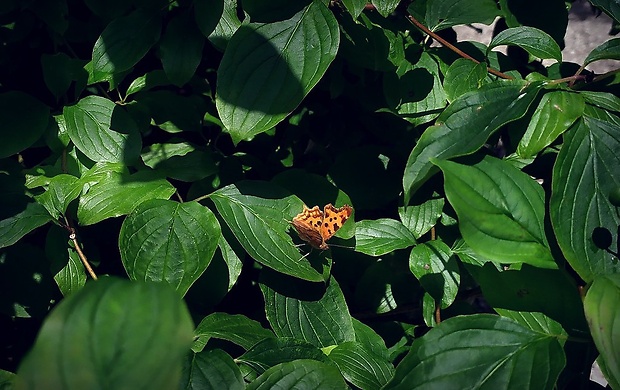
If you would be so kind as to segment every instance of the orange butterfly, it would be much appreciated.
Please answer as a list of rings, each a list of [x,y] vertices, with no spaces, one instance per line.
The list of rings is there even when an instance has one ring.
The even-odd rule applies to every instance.
[[[292,223],[298,234],[301,239],[307,242],[313,247],[322,250],[329,249],[326,241],[330,239],[342,226],[351,215],[354,209],[350,206],[346,205],[336,209],[332,204],[327,204],[322,212],[317,205],[310,209],[304,205],[302,212],[292,219]]]

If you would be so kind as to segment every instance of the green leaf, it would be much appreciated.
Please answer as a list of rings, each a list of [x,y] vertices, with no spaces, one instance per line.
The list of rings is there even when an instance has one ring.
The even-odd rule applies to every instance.
[[[50,259],[50,269],[55,281],[63,295],[67,296],[76,292],[82,289],[86,283],[87,277],[85,268],[74,248],[72,240],[69,239],[67,230],[58,226],[54,226],[48,230],[45,246],[45,253],[47,258]]]
[[[409,260],[409,267],[411,271],[420,282],[424,288],[437,302],[441,302],[441,308],[446,308],[451,305],[454,301],[458,292],[460,281],[460,277],[458,264],[450,248],[442,240],[433,240],[416,246],[412,249]]]
[[[620,4],[615,0],[591,0],[590,2],[595,6],[603,11],[616,20],[616,22],[620,22]]]
[[[379,256],[414,245],[416,242],[414,235],[401,222],[391,219],[386,218],[377,220],[366,220],[357,222],[355,235],[356,241],[355,250],[359,252],[373,256]]]
[[[524,158],[533,157],[544,148],[549,145],[575,122],[583,113],[585,105],[584,100],[581,95],[564,91],[553,91],[545,94],[542,98],[532,117],[525,133],[519,143],[517,149],[517,154]]]
[[[11,390],[13,387],[13,383],[16,379],[16,375],[13,373],[8,371],[2,370],[0,370],[0,389],[3,390]]]
[[[339,43],[338,25],[332,13],[320,2],[316,1],[288,20],[273,23],[261,24],[253,23],[241,26],[235,33],[228,45],[218,69],[217,98],[216,103],[219,115],[235,143],[272,128],[297,107],[302,100],[319,81],[336,55]]]
[[[606,92],[580,91],[579,93],[584,99],[586,103],[602,108],[609,111],[620,112],[620,97],[617,96],[611,93]]]
[[[65,213],[70,202],[77,198],[80,193],[80,187],[74,184],[79,180],[74,176],[63,174],[59,174],[50,179],[47,190],[42,194],[35,197],[39,203],[43,205],[54,219],[58,219],[60,215]]]
[[[477,388],[552,389],[566,361],[561,345],[556,338],[534,332],[507,318],[485,314],[456,317],[446,320],[415,341],[409,353],[399,364],[394,377],[383,389],[404,388],[447,388],[457,383],[459,388]]]
[[[89,283],[79,292],[64,299],[45,320],[33,348],[19,367],[16,389],[92,389],[101,388],[128,389],[146,388],[153,389],[168,389],[177,387],[181,372],[181,362],[191,343],[192,333],[192,321],[185,305],[177,294],[170,288],[163,284],[131,282],[114,278],[103,278],[98,281]]]
[[[578,287],[572,277],[562,270],[553,270],[536,268],[526,265],[517,270],[513,269],[506,270],[493,264],[487,264],[480,267],[466,265],[467,270],[479,285],[486,300],[495,309],[506,309],[523,312],[540,312],[559,322],[573,333],[587,334],[588,330],[582,310],[582,304]]]
[[[483,62],[477,63],[471,60],[463,58],[459,58],[450,65],[445,75],[443,85],[448,101],[451,102],[460,96],[470,91],[476,90],[482,86],[483,82],[487,75],[487,68],[486,63]]]
[[[471,1],[451,0],[428,0],[426,4],[426,23],[427,27],[434,31],[438,31],[444,29],[457,25],[475,23],[491,24],[496,16],[500,15],[500,11],[493,0],[475,0]]]
[[[25,210],[9,218],[0,221],[0,249],[14,244],[27,234],[37,228],[44,225],[53,220],[53,219],[45,208],[41,205],[37,203],[30,203],[26,206]]]
[[[157,87],[165,86],[171,83],[168,79],[166,74],[163,70],[157,69],[159,70],[154,70],[143,75],[135,78],[131,83],[127,89],[126,93],[126,97],[137,92],[150,90]]]
[[[300,254],[293,244],[291,238],[286,231],[293,216],[291,204],[295,203],[298,209],[302,209],[301,204],[290,199],[267,199],[242,194],[237,186],[232,185],[220,189],[210,195],[219,213],[240,243],[250,256],[260,263],[282,273],[309,281],[322,282],[323,278]]]
[[[620,322],[620,274],[610,274],[595,277],[588,291],[584,300],[584,306],[585,312],[596,347],[604,361],[607,368],[607,373],[613,378],[613,382],[620,382],[620,328],[618,325]]]
[[[355,19],[361,14],[365,7],[368,1],[364,0],[343,0],[342,2],[345,7],[350,14]]]
[[[388,360],[390,355],[383,338],[378,334],[369,326],[354,318],[353,319],[353,324],[355,332],[355,340],[367,350],[372,351],[372,353]]]
[[[549,335],[558,339],[563,347],[568,338],[568,333],[563,329],[561,324],[542,313],[522,311],[516,311],[498,308],[494,308],[501,316],[509,318],[530,329],[536,332]]]
[[[228,291],[230,291],[237,281],[242,271],[243,264],[241,260],[237,254],[226,240],[222,234],[218,243],[219,248],[223,259],[227,265],[229,278],[228,279]]]
[[[142,155],[143,162],[148,166],[164,174],[168,177],[187,182],[192,182],[200,180],[217,172],[218,168],[212,152],[194,146],[186,142],[179,143],[153,144],[143,150]]]
[[[202,19],[211,17],[206,15],[210,12],[218,14],[221,16],[215,27],[211,33],[207,35],[209,40],[215,47],[221,51],[224,51],[229,41],[238,28],[241,26],[241,22],[237,13],[237,0],[223,0],[223,9],[221,13],[219,4],[215,7],[205,3],[206,0],[202,0],[198,2],[196,9],[196,17]],[[204,27],[201,27],[201,21],[198,24],[204,34]]]
[[[9,91],[11,92],[0,93],[0,118],[2,118],[2,130],[0,130],[0,158],[7,157],[20,152],[34,144],[44,133],[47,127],[49,119],[49,108],[34,97],[19,91]]]
[[[559,245],[568,262],[583,280],[589,282],[598,274],[606,274],[618,272],[620,268],[617,257],[596,245],[593,239],[596,229],[603,229],[610,233],[615,243],[618,239],[618,228],[620,221],[617,209],[610,201],[609,196],[615,189],[620,188],[620,178],[617,173],[620,169],[620,133],[618,124],[593,118],[585,115],[564,136],[564,143],[555,163],[553,171],[550,204],[550,218]]]
[[[75,146],[90,159],[96,162],[123,162],[127,164],[133,164],[139,156],[141,145],[141,141],[136,124],[123,108],[109,100],[98,96],[88,96],[72,106],[65,106],[63,113],[68,133]]]
[[[168,199],[175,191],[171,184],[152,171],[141,171],[130,175],[126,167],[120,164],[110,163],[98,163],[84,174],[78,182],[82,189],[82,193],[80,197],[77,212],[78,219],[81,225],[87,225],[94,224],[108,218],[129,214],[137,206],[144,201],[152,199]]]
[[[366,348],[361,344],[357,342],[346,342],[337,346],[329,353],[329,357],[334,361],[347,381],[351,383],[355,386],[362,389],[378,389],[389,381],[394,373],[394,366],[386,359],[374,354],[372,350]]]
[[[194,0],[193,4],[194,6],[194,10],[195,22],[203,35],[207,37],[211,34],[216,27],[222,16],[225,0]]]
[[[82,60],[70,58],[67,54],[61,52],[50,55],[45,54],[41,56],[41,62],[45,84],[56,99],[66,93],[70,86],[72,81],[77,80],[86,73],[83,68],[84,64]]]
[[[217,312],[211,314],[204,318],[196,328],[195,333],[196,339],[192,348],[193,352],[198,352],[202,350],[210,338],[214,338],[226,340],[234,343],[248,350],[262,340],[269,338],[273,338],[274,334],[269,330],[262,327],[259,322],[252,320],[245,316]]]
[[[374,5],[376,9],[379,13],[381,15],[384,17],[388,17],[396,8],[399,5],[400,1],[398,0],[371,0],[372,5]]]
[[[384,79],[383,90],[388,106],[406,120],[415,125],[423,124],[435,119],[446,105],[447,97],[443,89],[439,68],[437,61],[426,52],[422,52],[420,59],[414,64],[404,60],[398,68],[396,74],[388,73]]]
[[[139,7],[137,10],[126,16],[114,20],[104,29],[94,46],[92,54],[93,74],[112,74],[128,70],[136,64],[150,49],[159,39],[161,30],[161,21],[158,13]]]
[[[525,50],[533,56],[542,59],[555,59],[558,63],[562,63],[562,54],[559,46],[552,37],[543,31],[533,27],[525,26],[520,26],[504,30],[495,36],[490,43],[487,49],[487,54],[495,47],[503,45],[512,45],[517,46]]]
[[[152,199],[139,204],[124,221],[121,227],[119,238],[121,260],[131,280],[165,281],[183,295],[203,273],[211,262],[221,235],[221,228],[215,216],[210,210],[196,202],[179,203],[161,199]]]
[[[162,64],[168,78],[172,83],[178,86],[182,86],[189,81],[194,74],[202,58],[202,53],[205,37],[201,33],[190,14],[187,11],[176,15],[169,21],[160,43],[161,57]]]
[[[557,268],[552,256],[545,236],[544,225],[545,206],[543,189],[536,181],[506,162],[488,156],[472,166],[463,165],[448,161],[433,160],[444,172],[444,184],[447,198],[457,213],[460,231],[466,243],[476,252],[499,263],[525,263],[544,268]]]
[[[279,337],[290,337],[306,341],[318,347],[323,348],[349,341],[355,341],[355,335],[352,320],[342,292],[336,280],[331,278],[323,295],[317,300],[304,300],[283,295],[262,284],[261,288],[264,298],[267,318],[275,334]]]
[[[401,220],[406,227],[413,233],[415,238],[419,238],[430,230],[435,225],[442,214],[442,210],[445,202],[444,198],[433,198],[435,199],[430,199],[419,205],[411,205],[404,207],[399,207],[398,211]]]
[[[437,125],[428,128],[423,134],[412,151],[406,164],[403,182],[405,193],[405,203],[407,203],[413,194],[436,170],[430,160],[431,158],[446,159],[470,154],[482,147],[488,138],[492,134],[500,127],[523,116],[543,85],[539,83],[530,84],[524,81],[516,80],[498,81],[483,86],[477,91],[472,91],[461,96],[448,106],[437,119]]]
[[[340,389],[345,390],[348,388],[338,369],[333,366],[315,360],[301,359],[290,362],[282,363],[269,369],[248,385],[246,390],[279,389],[283,390],[294,389],[331,389],[336,390]]]
[[[230,355],[220,349],[215,349],[196,353],[191,353],[185,361],[183,367],[183,372],[181,377],[180,384],[177,388],[181,388],[185,390],[217,390],[222,389],[237,390],[241,390],[245,389],[245,385],[241,371]]]
[[[300,359],[310,359],[319,361],[329,363],[330,359],[317,347],[304,341],[290,338],[281,337],[279,338],[267,338],[259,342],[238,358],[236,360],[249,366],[260,374],[261,374],[269,368],[281,363],[288,362]]]
[[[591,51],[586,58],[583,65],[584,66],[596,61],[605,59],[620,60],[620,38],[614,38],[605,42]]]

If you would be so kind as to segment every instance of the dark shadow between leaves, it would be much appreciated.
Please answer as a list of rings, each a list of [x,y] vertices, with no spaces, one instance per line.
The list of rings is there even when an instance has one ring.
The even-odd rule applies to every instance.
[[[326,290],[327,285],[324,283],[315,283],[306,281],[282,274],[265,267],[261,272],[259,279],[259,283],[263,284],[281,295],[292,298],[304,301],[317,301],[322,298]]]

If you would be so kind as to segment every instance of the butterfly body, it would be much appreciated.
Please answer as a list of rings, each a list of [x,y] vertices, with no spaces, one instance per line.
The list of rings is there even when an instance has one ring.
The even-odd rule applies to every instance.
[[[331,203],[324,207],[324,211],[321,211],[317,205],[310,209],[304,205],[302,212],[292,219],[292,224],[301,239],[307,242],[313,247],[322,250],[326,250],[329,248],[326,241],[330,239],[342,226],[351,215],[353,210],[351,206],[345,205],[339,208],[335,208]]]

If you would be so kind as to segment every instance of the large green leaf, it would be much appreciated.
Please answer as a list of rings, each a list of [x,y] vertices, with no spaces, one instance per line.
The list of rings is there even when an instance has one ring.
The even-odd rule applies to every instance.
[[[179,203],[161,199],[151,199],[138,205],[125,220],[120,230],[119,244],[121,260],[131,280],[165,281],[175,288],[183,296],[191,286],[202,274],[211,262],[221,235],[221,228],[215,216],[210,210],[196,202]]]
[[[295,247],[287,231],[293,216],[292,205],[296,204],[300,211],[303,205],[291,199],[266,199],[255,196],[242,194],[237,186],[232,185],[220,189],[212,194],[210,196],[221,216],[245,250],[257,261],[279,272],[306,280],[320,282],[325,279],[306,261]]]
[[[610,120],[600,120],[589,116],[585,116],[564,134],[564,143],[555,163],[553,171],[552,188],[550,203],[550,217],[558,243],[565,257],[581,278],[590,282],[595,275],[612,273],[620,271],[620,265],[615,255],[596,245],[596,236],[602,231],[613,237],[613,242],[618,241],[618,228],[620,221],[617,209],[610,201],[609,196],[620,187],[620,153],[620,126]]]
[[[196,328],[195,333],[196,338],[192,350],[198,352],[202,350],[210,338],[216,338],[230,341],[248,350],[262,340],[269,338],[273,338],[274,334],[269,330],[264,328],[256,321],[252,320],[245,316],[241,315],[233,315],[225,313],[215,312],[204,318]]]
[[[476,252],[499,263],[526,263],[545,268],[557,268],[552,256],[545,236],[544,225],[545,206],[543,189],[536,181],[506,162],[488,156],[472,166],[463,165],[448,161],[434,160],[444,173],[445,189],[448,200],[458,214],[459,228],[466,243]]]
[[[98,80],[100,74],[109,74],[121,72],[129,69],[137,63],[159,39],[161,28],[161,21],[158,13],[143,8],[139,8],[132,13],[114,20],[103,31],[94,46],[92,54],[93,76]]]
[[[217,390],[221,389],[238,390],[246,389],[242,374],[238,366],[230,355],[220,349],[215,349],[196,353],[190,353],[184,363],[182,375],[179,388],[186,390]]]
[[[182,359],[189,349],[192,337],[192,321],[185,305],[178,294],[165,284],[131,282],[114,278],[103,278],[98,281],[89,283],[79,292],[64,299],[45,320],[33,348],[20,365],[16,389],[167,389],[176,388],[180,379]]]
[[[363,345],[357,342],[344,342],[332,350],[329,354],[330,359],[336,363],[345,378],[355,386],[362,389],[379,389],[390,380],[394,373],[394,366],[386,359],[374,353],[372,349],[365,348]]]
[[[440,302],[442,308],[446,308],[451,305],[454,301],[458,292],[460,281],[459,267],[455,257],[449,247],[442,240],[434,240],[415,246],[411,252],[409,262],[409,267],[411,271],[420,282],[426,291],[433,297],[436,302]]]
[[[584,306],[585,312],[595,344],[604,361],[607,368],[607,374],[611,375],[615,383],[620,382],[620,274],[609,274],[595,277],[588,291],[584,300]]]
[[[553,39],[553,38],[543,31],[533,27],[525,26],[521,26],[504,30],[495,36],[490,43],[487,50],[487,54],[495,47],[503,45],[512,45],[517,46],[525,50],[533,56],[542,59],[554,59],[558,62],[562,62],[562,55],[560,47]]]
[[[135,163],[139,155],[141,147],[141,141],[136,124],[123,108],[109,100],[98,96],[89,96],[82,99],[76,104],[72,106],[65,106],[63,113],[68,133],[72,141],[81,152],[95,162],[123,162],[127,164]]]
[[[81,225],[87,225],[94,224],[108,218],[128,214],[137,206],[144,201],[152,199],[168,199],[175,191],[171,184],[152,171],[141,171],[130,175],[126,167],[118,163],[99,163],[87,171],[77,183],[81,187],[82,191],[79,201],[77,213],[78,219]]]
[[[189,81],[194,74],[202,58],[202,53],[205,37],[201,33],[190,14],[187,12],[175,15],[169,22],[166,29],[160,44],[162,64],[168,78],[172,83],[178,86],[182,86]]]
[[[0,130],[0,158],[4,158],[19,152],[29,147],[41,137],[46,129],[49,119],[49,108],[38,100],[31,96],[22,92],[14,91],[0,93],[0,118],[2,118],[2,130]]]
[[[247,390],[257,390],[278,389],[282,390],[305,389],[345,390],[349,389],[337,368],[331,365],[314,360],[301,359],[290,362],[282,363],[269,369],[248,385]]]
[[[37,203],[30,203],[26,206],[25,210],[9,218],[0,221],[0,248],[6,247],[12,245],[18,241],[24,236],[33,230],[53,220],[48,211],[41,205]]]
[[[351,317],[342,292],[336,280],[331,278],[323,295],[317,300],[304,300],[283,295],[265,285],[261,284],[261,290],[264,296],[267,318],[277,337],[290,337],[300,339],[322,348],[339,344],[346,341],[355,341],[355,335]]]
[[[472,153],[480,148],[493,133],[501,126],[523,116],[543,84],[516,80],[498,81],[482,86],[479,90],[470,92],[462,95],[449,105],[437,119],[437,124],[427,129],[423,134],[412,151],[407,162],[403,179],[405,194],[405,203],[407,203],[415,191],[432,175],[436,172],[436,167],[430,162],[431,158],[447,159]]]
[[[549,145],[575,122],[583,113],[585,105],[584,100],[581,95],[564,91],[552,91],[544,95],[532,117],[525,133],[519,143],[517,149],[517,154],[521,157],[526,158],[533,157],[544,148]]]
[[[272,128],[294,110],[301,101],[319,81],[336,55],[339,44],[339,34],[337,21],[329,10],[320,1],[316,1],[288,20],[264,24],[252,23],[242,26],[237,30],[228,44],[218,70],[217,97],[216,103],[221,120],[235,143]]]
[[[565,366],[565,356],[562,348],[556,337],[543,333],[535,332],[507,318],[485,314],[455,317],[443,322],[423,336],[415,341],[409,353],[396,368],[396,375],[383,389],[441,389],[450,388],[458,384],[457,388],[522,389],[553,389],[560,372]]]
[[[491,24],[496,16],[501,13],[493,0],[471,0],[467,1],[457,0],[428,0],[426,4],[426,13],[425,17],[427,27],[434,31],[438,31],[444,29],[457,25],[473,23],[478,23]]]
[[[356,243],[355,250],[359,252],[373,256],[380,256],[394,251],[395,250],[406,248],[410,246],[415,245],[416,241],[413,233],[409,230],[400,222],[392,219],[385,218],[377,220],[366,220],[357,222],[355,235],[356,239]]]

